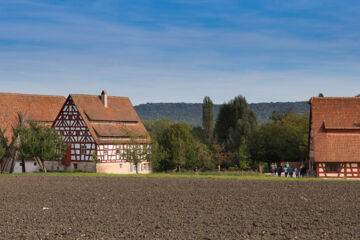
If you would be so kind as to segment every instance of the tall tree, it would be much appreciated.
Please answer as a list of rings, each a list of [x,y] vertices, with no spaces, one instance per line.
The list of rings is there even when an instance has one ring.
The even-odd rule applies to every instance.
[[[223,104],[220,109],[218,117],[216,121],[215,130],[215,134],[218,140],[219,144],[224,144],[227,151],[234,153],[238,152],[240,147],[245,140],[247,140],[255,128],[256,126],[256,117],[253,111],[250,110],[247,103],[245,98],[242,96],[238,96],[232,100],[228,103]]]
[[[213,103],[210,97],[206,96],[203,100],[202,109],[203,114],[202,115],[202,124],[204,132],[204,137],[207,144],[210,144],[212,141],[214,129],[214,118]]]

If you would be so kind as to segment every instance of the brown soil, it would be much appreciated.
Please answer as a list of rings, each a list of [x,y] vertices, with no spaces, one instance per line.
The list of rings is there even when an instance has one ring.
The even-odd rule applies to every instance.
[[[120,178],[112,177],[66,177],[44,176],[0,176],[1,197],[0,214],[0,239],[7,239],[360,239],[360,182],[310,182],[191,179]]]

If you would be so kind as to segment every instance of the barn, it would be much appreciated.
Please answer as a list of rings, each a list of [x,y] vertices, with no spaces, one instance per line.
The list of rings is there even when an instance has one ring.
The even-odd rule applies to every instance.
[[[329,178],[360,178],[360,98],[335,98],[315,97],[310,99],[310,119],[309,142],[309,157],[311,167],[315,170],[318,177]]]
[[[140,173],[151,173],[151,166],[147,158],[150,151],[150,146],[151,140],[149,135],[130,101],[128,97],[122,97],[108,96],[106,91],[102,91],[101,95],[70,94],[64,104],[53,124],[53,128],[62,135],[65,142],[69,144],[66,154],[61,161],[53,162],[48,162],[45,164],[48,170],[73,171],[80,171],[106,173],[122,173],[126,174],[139,172]],[[135,150],[137,158],[140,162],[136,166],[130,159],[130,153]]]
[[[22,115],[26,121],[33,121],[46,126],[51,127],[66,99],[62,96],[42,95],[8,93],[0,93],[0,127],[5,134],[9,142],[12,141],[13,133],[12,128],[17,126],[18,122],[18,114]],[[23,164],[21,161],[13,162],[12,159],[8,159],[9,161],[5,170],[5,171],[18,172],[38,172],[40,169],[36,162],[28,159]]]

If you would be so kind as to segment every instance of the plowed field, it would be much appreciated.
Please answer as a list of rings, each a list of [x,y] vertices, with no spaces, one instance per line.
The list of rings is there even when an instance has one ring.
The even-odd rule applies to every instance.
[[[0,176],[0,239],[7,239],[360,239],[360,182],[253,181],[249,180],[137,178],[113,177],[94,177],[46,176],[39,175],[35,176]]]

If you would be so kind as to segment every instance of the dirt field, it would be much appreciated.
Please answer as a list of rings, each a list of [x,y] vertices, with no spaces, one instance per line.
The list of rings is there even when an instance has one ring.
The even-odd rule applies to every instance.
[[[207,179],[177,179],[94,177],[16,176],[0,176],[1,201],[0,210],[0,239],[7,239],[360,239],[360,182],[312,182],[278,181],[225,180]]]

